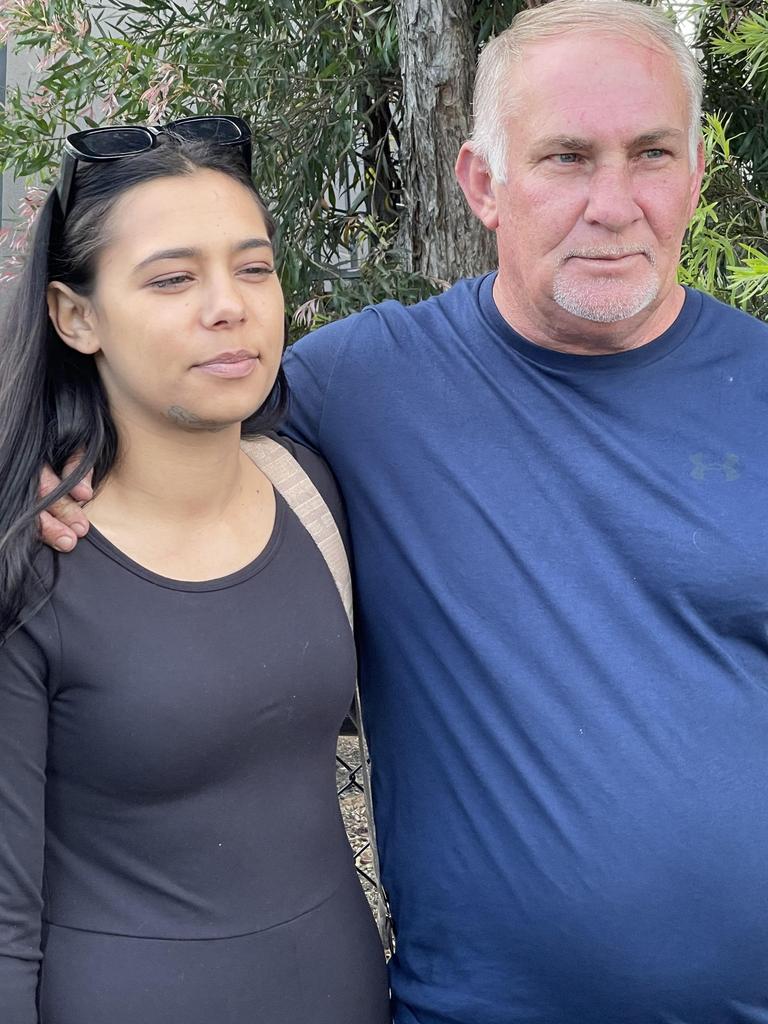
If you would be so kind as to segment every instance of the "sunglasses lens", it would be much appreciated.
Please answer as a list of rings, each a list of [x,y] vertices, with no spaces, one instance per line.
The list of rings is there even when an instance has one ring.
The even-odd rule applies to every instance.
[[[124,127],[101,130],[97,129],[82,133],[77,143],[77,148],[85,157],[102,158],[117,158],[142,152],[152,147],[152,135],[144,129],[139,127]]]
[[[223,117],[203,117],[188,119],[174,122],[172,126],[173,133],[186,140],[196,140],[224,144],[238,142],[242,137],[242,132],[238,125]]]

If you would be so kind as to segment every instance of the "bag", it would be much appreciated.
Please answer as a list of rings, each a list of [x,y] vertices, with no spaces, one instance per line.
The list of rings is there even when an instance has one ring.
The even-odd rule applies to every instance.
[[[241,441],[241,448],[270,481],[296,515],[319,549],[335,582],[351,628],[354,628],[351,574],[345,548],[333,515],[318,490],[296,459],[278,442],[267,435]],[[373,863],[373,877],[376,894],[375,919],[385,950],[392,950],[394,946],[391,918],[387,899],[381,883],[372,802],[369,755],[363,727],[359,685],[356,678],[352,718],[356,727],[361,765],[359,771],[362,776],[367,828]]]

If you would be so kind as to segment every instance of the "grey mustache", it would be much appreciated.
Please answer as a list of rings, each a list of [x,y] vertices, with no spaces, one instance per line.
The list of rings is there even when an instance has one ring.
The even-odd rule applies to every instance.
[[[590,258],[616,258],[629,255],[640,254],[644,255],[653,266],[656,262],[655,253],[650,248],[642,246],[592,246],[568,250],[561,259],[561,264],[573,257]]]

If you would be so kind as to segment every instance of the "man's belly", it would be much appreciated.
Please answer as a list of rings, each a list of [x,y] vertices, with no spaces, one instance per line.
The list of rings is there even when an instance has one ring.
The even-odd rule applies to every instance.
[[[391,973],[399,1024],[759,1024],[768,1023],[768,730],[741,716],[736,720],[712,719],[706,734],[676,750],[654,741],[628,759],[606,734],[580,759],[572,747],[513,767],[504,776],[489,766],[479,773],[473,806],[451,806],[452,793],[446,784],[440,801],[423,808],[423,841],[413,843],[404,885],[394,884],[399,949]]]

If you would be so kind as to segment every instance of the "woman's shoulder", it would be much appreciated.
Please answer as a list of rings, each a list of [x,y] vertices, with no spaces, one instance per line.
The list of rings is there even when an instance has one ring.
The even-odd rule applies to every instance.
[[[315,486],[331,512],[344,541],[345,547],[349,550],[346,516],[342,496],[332,472],[325,460],[314,450],[285,436],[274,433],[267,434],[288,451],[296,460]]]
[[[337,509],[343,513],[343,504],[338,486],[331,470],[326,461],[314,450],[285,436],[270,432],[269,436],[283,447],[295,458],[322,496],[335,516]]]

